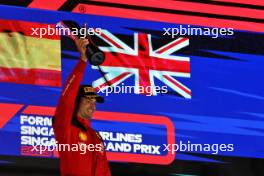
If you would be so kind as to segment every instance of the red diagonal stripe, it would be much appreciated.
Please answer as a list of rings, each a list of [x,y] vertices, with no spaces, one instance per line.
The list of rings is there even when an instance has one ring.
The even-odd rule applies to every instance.
[[[7,122],[24,106],[21,104],[14,104],[0,103],[0,129],[4,127]]]
[[[33,8],[37,8],[51,10],[57,10],[68,0],[33,0],[33,2],[28,5],[28,7]]]
[[[119,4],[131,5],[145,7],[151,7],[164,9],[177,10],[185,11],[190,12],[195,12],[221,15],[236,16],[241,17],[262,18],[263,20],[264,15],[264,11],[262,10],[244,8],[219,5],[206,4],[206,1],[205,3],[189,2],[178,1],[168,0],[156,1],[158,0],[146,0],[142,1],[128,0],[94,0],[92,1],[101,2],[105,2]],[[248,1],[249,4],[256,3],[260,2],[258,3],[264,2],[263,0],[256,2]],[[226,2],[230,2],[230,0],[226,0]],[[238,0],[233,0],[236,1]]]
[[[125,18],[132,19],[147,20],[152,21],[165,22],[181,24],[197,25],[202,26],[214,27],[233,28],[238,30],[242,30],[259,32],[263,32],[264,30],[264,24],[262,23],[249,22],[232,20],[220,19],[206,17],[202,17],[186,15],[173,14],[157,12],[153,12],[138,10],[134,10],[126,9],[111,7],[105,7],[93,5],[79,4],[74,8],[72,12],[81,13],[91,14],[105,16],[109,16]],[[88,10],[84,11],[84,8]],[[79,10],[82,9],[81,11]]]
[[[212,0],[214,1],[225,2],[229,2],[241,4],[258,5],[256,6],[260,5],[258,6],[264,6],[264,1],[262,0]]]

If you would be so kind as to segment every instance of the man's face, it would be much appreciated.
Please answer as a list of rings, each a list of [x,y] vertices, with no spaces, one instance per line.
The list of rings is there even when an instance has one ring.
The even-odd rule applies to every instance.
[[[96,99],[93,97],[81,97],[79,107],[79,114],[84,118],[88,118],[92,117],[92,116],[96,109]]]

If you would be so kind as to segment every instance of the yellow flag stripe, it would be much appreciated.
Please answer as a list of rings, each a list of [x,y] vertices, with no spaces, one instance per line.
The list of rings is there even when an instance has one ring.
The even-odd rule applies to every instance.
[[[1,52],[0,59],[0,67],[9,68],[35,69],[45,69],[52,70],[61,71],[61,55],[60,40],[56,40],[41,38],[37,38],[29,36],[25,36],[22,34],[15,32],[10,33],[0,33],[0,54]]]

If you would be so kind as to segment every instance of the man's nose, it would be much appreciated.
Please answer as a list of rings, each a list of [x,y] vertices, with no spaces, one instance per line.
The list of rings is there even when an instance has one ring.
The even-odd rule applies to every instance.
[[[96,105],[96,101],[92,102],[91,103],[91,104],[94,108]]]

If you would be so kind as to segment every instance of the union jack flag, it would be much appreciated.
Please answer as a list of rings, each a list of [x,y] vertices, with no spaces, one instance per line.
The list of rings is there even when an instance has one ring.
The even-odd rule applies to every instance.
[[[135,78],[135,93],[143,93],[138,90],[139,86],[147,87],[151,87],[152,95],[158,95],[154,87],[155,83],[154,78],[161,80],[166,85],[183,97],[186,98],[191,98],[191,90],[173,77],[179,77],[190,78],[190,57],[176,56],[171,54],[189,45],[189,39],[181,37],[176,39],[157,49],[153,50],[151,35],[149,34],[134,33],[134,48],[131,47],[107,30],[103,30],[98,36],[110,46],[101,46],[100,49],[105,52],[106,59],[101,66],[101,69],[105,74],[107,81],[102,77],[93,82],[93,86],[98,90],[103,90],[109,88],[109,82],[112,86],[116,86],[133,75]],[[98,66],[93,66],[92,69],[98,69]]]

